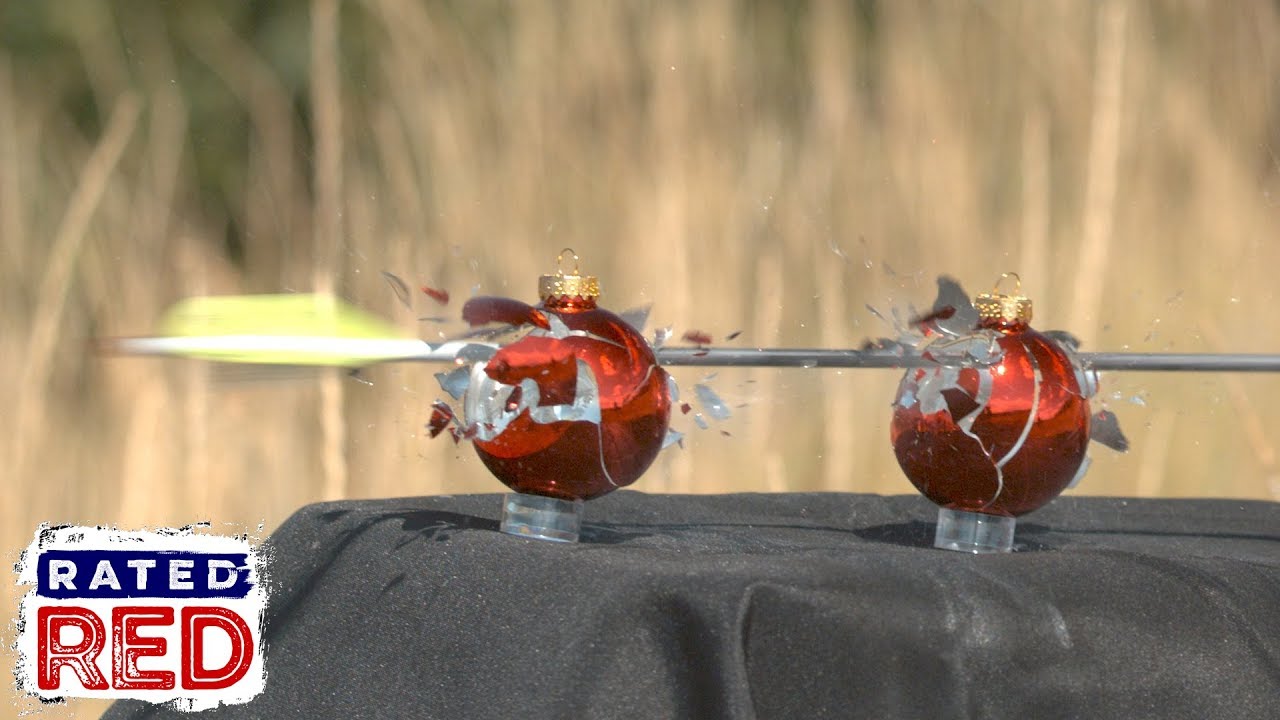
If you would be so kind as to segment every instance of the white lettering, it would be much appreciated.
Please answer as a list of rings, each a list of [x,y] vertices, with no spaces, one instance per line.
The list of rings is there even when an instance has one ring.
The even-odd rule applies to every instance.
[[[60,584],[68,590],[76,590],[73,580],[77,571],[75,563],[70,560],[51,559],[49,565],[50,579],[49,581],[51,590],[59,589]]]
[[[156,561],[148,559],[135,559],[127,561],[127,565],[136,570],[136,590],[145,590],[147,586],[148,570],[156,566]]]
[[[191,579],[192,569],[194,565],[194,561],[189,559],[172,559],[169,565],[169,588],[172,590],[192,590],[194,585]]]
[[[92,580],[89,585],[89,590],[96,590],[103,585],[107,585],[112,589],[117,591],[121,590],[121,586],[117,576],[109,560],[104,560],[99,561]]]
[[[213,558],[208,561],[208,588],[211,590],[223,590],[228,589],[235,585],[238,575],[238,571],[235,563],[229,560]],[[228,570],[226,579],[218,580],[218,569]]]

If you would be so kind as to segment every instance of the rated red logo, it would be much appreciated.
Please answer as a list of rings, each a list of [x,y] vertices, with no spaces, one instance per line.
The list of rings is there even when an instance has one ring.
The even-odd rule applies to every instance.
[[[126,698],[170,703],[183,710],[195,710],[246,702],[262,691],[265,679],[261,631],[266,595],[259,582],[257,554],[247,539],[199,533],[192,527],[175,530],[128,532],[105,528],[41,526],[18,566],[20,584],[32,586],[20,604],[17,677],[22,690],[47,702],[69,697]]]

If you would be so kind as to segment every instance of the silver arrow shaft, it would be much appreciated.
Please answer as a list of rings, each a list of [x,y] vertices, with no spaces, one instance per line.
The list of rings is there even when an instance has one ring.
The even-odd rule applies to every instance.
[[[412,339],[397,340],[271,336],[215,336],[203,337],[119,338],[103,343],[108,353],[201,357],[216,361],[356,366],[386,362],[466,362],[497,348],[489,344],[460,341],[429,343]],[[660,363],[667,366],[730,367],[863,368],[897,369],[938,365],[916,353],[889,349],[755,348],[715,348],[665,347],[655,352]],[[1095,352],[1077,354],[1084,366],[1103,371],[1222,372],[1280,372],[1280,354],[1146,353]]]
[[[661,364],[671,366],[742,366],[765,367],[842,368],[901,368],[934,366],[939,363],[917,355],[886,350],[849,350],[782,348],[735,349],[662,348],[656,353]],[[1280,354],[1146,353],[1129,353],[1100,352],[1077,354],[1083,364],[1096,370],[1211,372],[1280,372]]]

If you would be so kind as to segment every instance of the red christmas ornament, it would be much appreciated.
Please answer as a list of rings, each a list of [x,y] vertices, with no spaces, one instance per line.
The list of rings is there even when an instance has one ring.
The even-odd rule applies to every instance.
[[[503,531],[554,540],[577,541],[581,503],[632,483],[651,465],[667,436],[671,399],[668,378],[645,339],[621,317],[597,306],[599,289],[596,277],[579,275],[577,256],[567,249],[558,260],[572,254],[576,266],[571,274],[542,275],[540,282],[541,305],[533,306],[506,298],[480,297],[466,302],[462,317],[473,325],[498,322],[516,326],[534,326],[523,338],[499,348],[487,361],[474,364],[464,399],[465,425],[479,457],[495,476],[514,491],[505,499]]]
[[[1090,409],[1071,358],[1057,342],[1029,327],[1033,304],[1019,293],[1020,281],[1014,295],[980,294],[974,304],[980,318],[972,335],[929,348],[924,354],[935,359],[948,348],[964,357],[962,366],[949,365],[909,370],[900,382],[890,435],[900,467],[920,492],[941,507],[935,546],[971,552],[1006,552],[1011,549],[1016,517],[1043,506],[1068,487],[1081,469],[1090,437]]]

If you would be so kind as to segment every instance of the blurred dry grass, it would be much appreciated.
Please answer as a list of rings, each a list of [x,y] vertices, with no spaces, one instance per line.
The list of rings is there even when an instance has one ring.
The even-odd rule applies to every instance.
[[[735,345],[846,345],[886,331],[864,306],[931,302],[935,275],[948,272],[975,289],[1016,268],[1037,303],[1037,327],[1073,329],[1091,349],[1279,351],[1275,268],[1280,258],[1280,10],[1275,3],[888,2],[472,3],[320,0],[289,5],[268,24],[247,24],[218,4],[57,3],[58,61],[0,46],[0,371],[5,484],[0,539],[13,557],[40,520],[146,526],[206,520],[269,530],[300,505],[323,498],[500,490],[469,452],[419,432],[437,389],[429,366],[375,367],[371,387],[330,375],[313,382],[221,387],[198,362],[98,359],[87,350],[93,336],[146,333],[166,306],[188,294],[330,289],[417,332],[426,331],[378,278],[383,269],[466,296],[472,288],[529,298],[559,248],[573,246],[602,280],[611,307],[654,302],[653,320],[723,335],[743,329]],[[686,451],[668,451],[635,488],[652,492],[831,490],[909,493],[886,442],[893,372],[722,371],[714,384],[740,411],[724,426],[733,437],[689,429]],[[1135,449],[1123,457],[1100,450],[1078,493],[1280,499],[1274,429],[1280,426],[1280,377],[1120,375],[1104,381]],[[186,82],[197,71],[214,82],[214,94],[195,97]],[[231,171],[198,161],[221,153]],[[206,112],[237,120],[210,126]],[[0,615],[13,616],[13,588]]]

